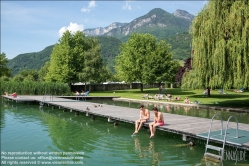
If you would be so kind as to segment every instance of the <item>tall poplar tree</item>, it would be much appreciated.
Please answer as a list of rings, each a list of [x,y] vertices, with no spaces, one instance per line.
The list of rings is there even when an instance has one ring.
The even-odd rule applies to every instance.
[[[76,68],[78,64],[75,64],[76,61],[74,56],[73,47],[74,46],[73,42],[73,38],[70,32],[68,31],[67,30],[59,40],[59,43],[56,44],[53,49],[50,59],[50,64],[48,70],[48,72],[45,78],[46,81],[58,82],[62,82],[70,84],[71,83],[76,81]]]
[[[193,49],[193,71],[185,75],[186,77],[190,77],[193,79],[183,79],[183,87],[195,86],[204,87],[233,88],[245,88],[249,87],[249,0],[211,0],[198,15],[194,20],[191,29],[193,37],[192,43]]]

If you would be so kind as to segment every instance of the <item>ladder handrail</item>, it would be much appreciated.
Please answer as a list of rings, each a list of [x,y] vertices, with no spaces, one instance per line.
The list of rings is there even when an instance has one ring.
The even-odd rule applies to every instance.
[[[49,101],[53,101],[53,95],[51,94],[45,94],[43,97],[42,101],[40,102],[40,106],[44,106],[42,105],[44,104],[47,97],[48,95],[49,97]]]
[[[225,133],[223,143],[223,148],[224,150],[226,139],[227,133],[228,125],[230,121],[230,119],[234,117],[236,121],[236,125],[237,123],[236,128],[237,126],[236,134],[235,138],[238,138],[239,137],[238,128],[238,121],[236,117],[234,116],[230,116],[227,121]],[[223,159],[223,153],[222,155],[222,161]]]
[[[237,126],[236,134],[235,138],[238,138],[239,137],[238,122],[237,118],[234,116],[230,116],[227,121],[226,126],[225,132],[224,135],[222,148],[220,148],[221,156],[221,161],[223,160],[224,156],[224,151],[226,140],[228,125],[230,121],[231,118],[235,118],[236,122],[236,128]],[[212,127],[213,120],[215,116],[219,116],[221,121],[221,136],[223,136],[223,122],[221,116],[219,114],[215,114],[212,118],[211,123],[210,121],[210,126],[208,136],[205,150],[205,154],[207,153],[208,143],[210,138],[210,134]]]
[[[44,103],[46,98],[46,95],[44,95],[42,101],[40,102],[40,106],[43,106]]]
[[[221,123],[221,135],[223,135],[223,123],[221,115],[217,114],[215,114],[214,116],[213,114],[212,120],[211,118],[210,125],[208,134],[207,143],[206,144],[207,146],[210,138],[210,134],[212,127],[212,125],[214,117],[219,116]],[[207,152],[207,148],[206,146],[205,153]]]
[[[51,94],[49,94],[50,98],[50,101],[53,101],[53,95]]]

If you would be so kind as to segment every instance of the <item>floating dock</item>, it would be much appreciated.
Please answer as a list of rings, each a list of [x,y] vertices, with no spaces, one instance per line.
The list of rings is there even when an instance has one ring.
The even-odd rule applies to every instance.
[[[107,118],[108,120],[119,121],[130,123],[134,123],[139,117],[139,109],[108,105],[89,102],[82,100],[75,100],[69,99],[65,97],[53,96],[46,96],[48,97],[40,96],[20,96],[16,98],[12,98],[11,96],[6,96],[2,95],[2,97],[16,102],[37,102],[45,106],[57,107],[60,109],[67,110],[76,114],[83,113],[94,116],[98,116]],[[186,137],[202,139],[206,140],[206,134],[209,130],[210,119],[209,119],[172,114],[168,113],[163,113],[165,124],[164,126],[159,126],[158,129],[165,131],[179,134],[183,135],[183,138],[188,138]],[[239,140],[235,141],[227,140],[226,144],[234,147],[238,147],[242,149],[249,150],[249,124],[239,123]],[[214,120],[213,122],[212,131],[215,132],[220,132],[220,120]],[[229,131],[236,127],[236,122],[229,122]],[[215,139],[212,141],[220,143],[223,142],[219,139]],[[154,118],[153,112],[151,112],[151,122]],[[149,122],[144,124],[148,128]],[[103,97],[95,97],[98,98],[105,98]],[[227,121],[222,121],[225,123]]]

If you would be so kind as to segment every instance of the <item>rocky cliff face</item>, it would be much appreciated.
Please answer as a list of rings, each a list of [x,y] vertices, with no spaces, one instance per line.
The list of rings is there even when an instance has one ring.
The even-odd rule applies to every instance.
[[[131,33],[140,27],[146,26],[149,27],[156,26],[156,24],[152,22],[156,19],[157,15],[155,14],[154,14],[150,16],[145,18],[140,19],[136,19],[134,20],[130,23],[123,27],[120,27],[124,29],[122,30],[123,32],[122,34],[126,36],[127,35]]]
[[[113,29],[118,28],[127,24],[128,23],[121,23],[115,22],[110,25],[104,28],[100,27],[91,29],[86,29],[83,31],[86,35],[91,36],[100,36],[112,30]]]
[[[194,19],[194,15],[188,13],[187,11],[178,9],[172,14],[175,16],[180,18],[184,18],[184,19],[192,21]]]
[[[155,13],[154,15],[148,16],[150,17],[142,18],[142,19],[140,18],[136,19],[129,23],[125,25],[112,30],[106,33],[105,35],[109,36],[113,36],[113,34],[117,34],[118,32],[118,34],[126,36],[127,35],[131,33],[140,27],[146,26],[150,27],[148,26],[152,26],[154,25],[153,20],[154,19],[157,17]]]

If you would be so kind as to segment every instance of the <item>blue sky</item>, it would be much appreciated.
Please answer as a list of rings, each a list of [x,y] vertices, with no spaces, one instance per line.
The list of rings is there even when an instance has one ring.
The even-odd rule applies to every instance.
[[[172,14],[177,9],[187,10],[190,14],[197,15],[207,2],[205,1],[123,1],[119,1],[1,1],[1,53],[4,52],[7,58],[11,59],[20,54],[34,52],[38,52],[42,50],[46,47],[57,43],[60,36],[66,29],[73,31],[86,29],[90,28],[105,27],[114,22],[128,23],[136,18],[146,14],[151,10],[155,8],[160,8]]]

